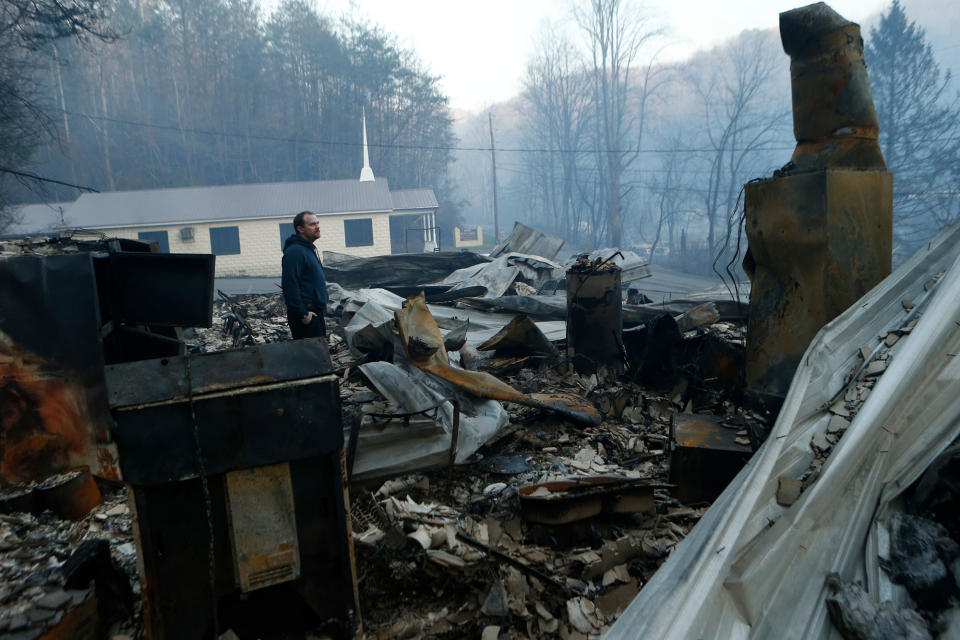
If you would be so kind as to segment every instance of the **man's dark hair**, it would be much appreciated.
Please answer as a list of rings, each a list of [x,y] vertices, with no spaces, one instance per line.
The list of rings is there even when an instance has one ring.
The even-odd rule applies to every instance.
[[[303,216],[314,213],[310,211],[303,211],[295,215],[293,222],[294,227],[295,231],[299,227],[305,226],[303,220]]]

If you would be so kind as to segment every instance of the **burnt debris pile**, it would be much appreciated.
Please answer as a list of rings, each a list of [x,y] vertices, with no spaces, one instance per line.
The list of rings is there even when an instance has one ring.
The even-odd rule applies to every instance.
[[[407,255],[333,260],[327,339],[291,341],[281,294],[217,295],[204,262],[99,243],[96,247],[8,251],[0,270],[14,279],[34,269],[53,307],[64,271],[89,292],[87,321],[72,320],[72,348],[90,356],[69,360],[28,326],[4,325],[3,392],[19,404],[5,415],[4,484],[0,505],[7,589],[1,593],[0,626],[31,638],[88,624],[97,635],[163,637],[263,637],[300,630],[336,637],[494,637],[495,633],[571,637],[598,636],[615,620],[751,455],[751,434],[767,431],[768,420],[742,407],[745,305],[679,273],[655,273],[634,253],[609,248],[557,262],[562,243],[529,228],[515,237],[527,248],[550,254],[522,253],[505,244],[490,257],[433,256],[423,265]],[[133,270],[201,290],[206,312],[188,317],[177,301],[145,296],[122,305],[110,297]],[[64,574],[81,556],[100,568],[82,585]],[[54,419],[53,405],[77,397],[78,415]],[[105,337],[121,331],[138,337],[111,351]],[[44,313],[41,322],[60,332],[55,314]],[[283,610],[283,624],[259,614]],[[17,293],[28,307],[35,289]],[[59,361],[58,377],[40,376]]]

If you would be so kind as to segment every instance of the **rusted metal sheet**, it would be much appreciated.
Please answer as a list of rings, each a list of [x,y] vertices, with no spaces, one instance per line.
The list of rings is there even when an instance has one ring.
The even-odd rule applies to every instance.
[[[58,478],[43,484],[36,489],[38,503],[51,510],[62,518],[72,520],[79,520],[83,518],[94,508],[102,502],[102,497],[95,480],[88,470],[82,469],[65,474],[61,474],[62,478]]]
[[[526,355],[535,354],[553,357],[559,355],[556,347],[545,337],[543,333],[529,317],[525,315],[515,316],[502,330],[476,348],[480,351],[494,350],[497,355]]]
[[[26,512],[38,515],[47,510],[51,511],[62,519],[80,520],[102,501],[101,493],[94,479],[87,469],[83,468],[54,475],[38,484],[22,485],[12,487],[0,494],[0,513]]]
[[[599,424],[600,417],[595,408],[579,398],[561,395],[524,394],[486,372],[468,371],[452,366],[449,362],[441,333],[425,302],[424,296],[420,294],[405,301],[402,309],[394,313],[406,355],[414,365],[447,381],[474,396],[515,403],[549,410],[586,424]]]
[[[675,485],[674,494],[681,502],[688,504],[716,499],[752,455],[751,447],[743,442],[746,438],[737,434],[743,427],[725,424],[725,417],[721,416],[690,414],[675,414],[671,427],[670,482]]]
[[[621,270],[611,263],[601,264],[602,268],[590,267],[578,263],[566,272],[567,309],[566,328],[568,355],[572,358],[577,355],[589,357],[596,365],[603,365],[618,373],[622,373],[626,367],[622,334]]]
[[[274,383],[286,380],[317,377],[334,371],[325,338],[311,338],[302,340],[282,342],[230,351],[171,358],[145,360],[106,366],[109,406],[116,408],[162,401],[186,400],[190,391],[195,395],[210,393],[238,387],[249,387]]]
[[[35,638],[35,640],[96,640],[101,637],[101,626],[98,611],[98,600],[93,590],[91,590],[89,596],[81,603],[63,615],[62,619],[54,626]],[[15,638],[18,634],[12,634],[9,636]]]
[[[517,222],[516,222],[508,238],[500,243],[490,252],[490,257],[493,258],[510,253],[521,253],[539,256],[552,260],[556,257],[565,242],[562,238],[545,233]]]
[[[220,474],[232,470],[266,465],[324,455],[336,450],[343,444],[336,376],[329,376],[195,395],[192,403],[185,399],[125,407],[117,410],[116,442],[121,455],[120,462],[127,482],[147,485],[162,484],[199,476],[202,469],[208,474]],[[197,456],[197,441],[203,454],[202,465]]]
[[[103,361],[97,293],[91,254],[40,256],[23,256],[0,261],[0,291],[4,291],[0,319],[0,484],[39,480],[69,468],[85,466],[100,477],[119,478],[115,451],[109,436],[112,421],[107,406],[103,375]]]
[[[528,485],[519,487],[520,502],[524,518],[532,522],[550,525],[564,524],[589,518],[604,513],[638,513],[654,510],[654,488],[645,482],[618,476],[583,476]]]
[[[325,276],[328,282],[336,283],[348,289],[375,287],[412,286],[421,283],[437,282],[455,270],[489,262],[488,258],[475,253],[458,251],[385,255],[368,258],[362,258],[324,251],[322,256]]]
[[[142,563],[141,586],[146,637],[151,639],[204,640],[215,636],[213,615],[216,610],[220,633],[227,628],[242,629],[252,637],[321,628],[326,622],[340,628],[330,637],[349,637],[358,609],[353,586],[350,535],[341,472],[341,451],[289,463],[295,515],[300,571],[298,578],[243,592],[234,564],[227,503],[225,473],[208,477],[209,496],[199,478],[155,486],[132,485],[138,555]],[[211,524],[213,535],[213,555],[209,553]]]
[[[282,464],[232,471],[225,474],[227,504],[234,563],[241,590],[246,592],[293,580],[300,576],[300,560],[296,526],[295,508],[289,464]]]

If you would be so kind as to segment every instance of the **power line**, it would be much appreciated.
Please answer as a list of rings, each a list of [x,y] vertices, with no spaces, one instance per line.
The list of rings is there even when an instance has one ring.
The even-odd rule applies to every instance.
[[[98,116],[67,110],[58,110],[69,115],[95,120],[137,127],[213,136],[281,142],[338,146],[362,147],[362,142],[339,141],[310,138],[292,138],[259,134],[238,133],[220,130],[166,125],[102,116]],[[496,152],[541,153],[573,153],[578,154],[603,153],[714,153],[718,150],[711,148],[686,148],[646,149],[634,148],[612,149],[595,149],[583,148],[577,149],[521,147],[496,147]],[[432,145],[369,143],[368,147],[391,149],[485,152],[491,152],[490,146],[479,147],[444,145]],[[773,146],[750,149],[746,148],[733,148],[728,151],[792,151],[795,146]]]
[[[339,141],[310,138],[293,138],[260,134],[240,133],[220,130],[157,124],[57,109],[55,111],[73,116],[137,127],[231,138],[264,140],[266,141],[337,146],[362,147],[362,142]],[[556,153],[591,154],[626,153],[648,154],[669,153],[717,153],[720,149],[710,147],[698,148],[633,148],[611,149],[577,148],[495,147],[494,152],[537,153],[551,154]],[[491,151],[491,146],[474,147],[470,146],[369,143],[368,147],[391,149],[456,151],[480,152],[487,153]],[[721,149],[725,152],[736,152],[794,151],[797,144],[786,146],[732,147]],[[939,143],[941,138],[911,138],[912,143]]]
[[[41,182],[51,183],[69,187],[76,189],[99,193],[99,190],[93,188],[62,181],[50,178],[46,178],[29,172],[24,172],[15,170],[5,167],[0,167],[0,172],[10,174],[19,177],[33,180]]]
[[[690,175],[712,175],[713,172],[709,170],[669,169],[640,167],[642,168],[631,167],[626,173],[657,174]],[[506,165],[498,164],[498,168],[511,172],[525,174],[531,173],[536,170],[525,165],[507,164]],[[587,173],[593,175],[599,174],[601,170],[593,166],[579,166],[575,169],[577,173]],[[779,167],[779,165],[770,169],[770,172]],[[560,176],[556,179],[563,180],[564,176]]]

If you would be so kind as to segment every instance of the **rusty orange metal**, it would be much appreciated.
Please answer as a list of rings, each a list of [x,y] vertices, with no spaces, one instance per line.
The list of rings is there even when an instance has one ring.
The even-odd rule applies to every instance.
[[[822,170],[828,167],[885,170],[885,165],[877,138],[879,127],[863,53],[863,42],[859,25],[844,18],[824,3],[817,3],[779,14],[782,45],[791,59],[791,79],[794,131],[798,144],[791,160],[796,171]]]
[[[74,470],[73,476],[64,482],[55,484],[48,488],[41,488],[37,489],[39,503],[45,508],[49,509],[62,518],[72,520],[79,520],[85,517],[94,508],[102,503],[102,497],[98,485],[88,469]]]
[[[294,500],[289,463],[278,464],[227,472],[225,479],[228,519],[236,572],[242,592],[247,592],[283,582],[292,581],[300,576],[300,557],[296,526]]]
[[[0,484],[12,484],[38,480],[73,467],[86,466],[106,477],[117,477],[119,473],[109,448],[103,452],[95,439],[93,423],[87,405],[87,392],[84,386],[38,356],[18,347],[9,336],[0,331]]]
[[[674,484],[673,494],[677,499],[686,504],[710,501],[716,498],[736,475],[752,455],[751,447],[738,441],[738,427],[725,424],[725,416],[690,414],[675,414],[671,424],[672,438],[670,457],[670,482]]]
[[[652,511],[655,507],[654,487],[644,481],[616,476],[604,476],[599,475],[568,478],[521,486],[518,491],[524,518],[532,522],[551,525],[563,524],[585,519],[604,513],[636,513]]]
[[[577,421],[589,424],[600,424],[601,417],[594,407],[581,398],[560,394],[546,396],[524,394],[488,373],[461,369],[450,364],[440,331],[426,304],[423,292],[405,301],[402,309],[394,313],[406,355],[415,366],[434,375],[475,396],[550,410]]]
[[[36,638],[36,640],[96,640],[101,637],[100,622],[98,611],[98,599],[91,589],[90,595],[80,604],[65,614],[57,624]]]
[[[816,333],[890,273],[892,258],[892,174],[881,171],[829,170],[770,179],[746,185],[746,233],[755,267],[750,275],[752,283],[746,347],[747,358],[746,381],[749,390],[769,395],[785,396],[801,358]]]

